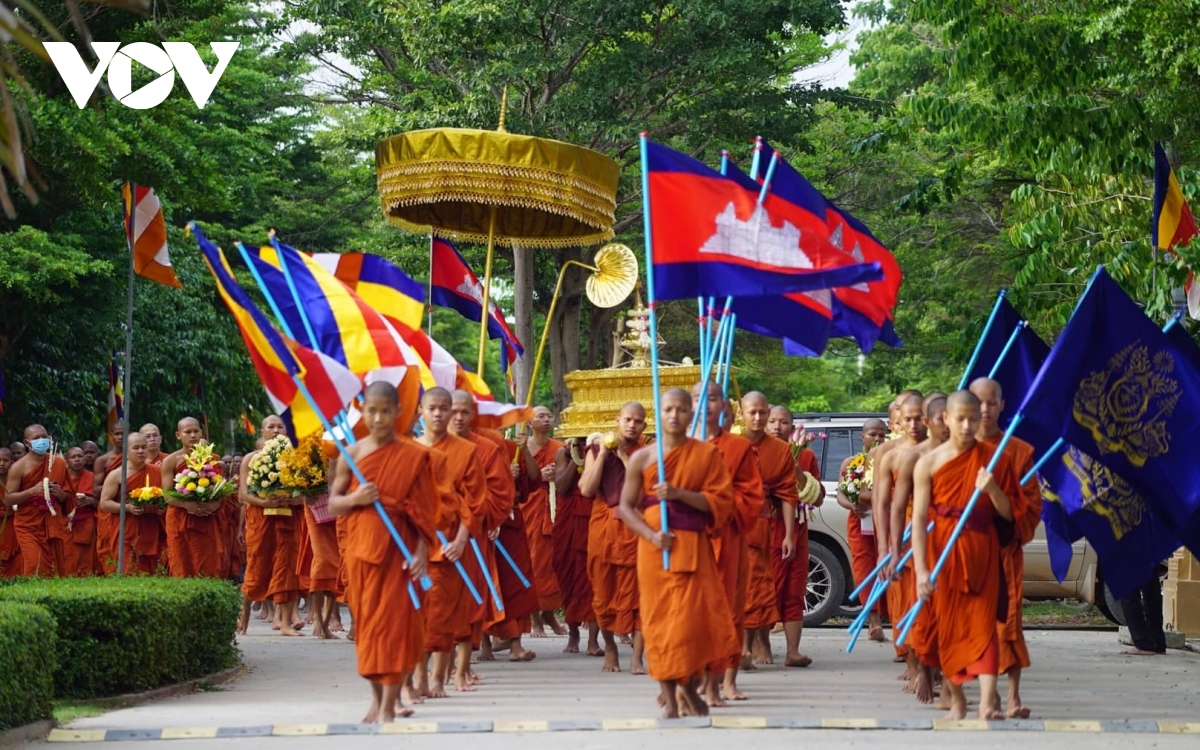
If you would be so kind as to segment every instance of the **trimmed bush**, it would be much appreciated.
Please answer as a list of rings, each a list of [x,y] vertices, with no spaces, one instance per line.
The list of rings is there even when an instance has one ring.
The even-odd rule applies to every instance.
[[[36,605],[21,603],[0,602],[0,672],[3,676],[0,680],[0,731],[51,718],[54,685],[52,667],[55,662],[56,641],[55,620],[47,609]]]
[[[121,578],[30,579],[0,589],[0,602],[16,601],[39,605],[49,611],[57,623],[58,652],[53,675],[55,699],[85,699],[142,691],[207,675],[235,665],[239,656],[233,639],[241,596],[231,583],[206,579],[176,579],[152,577]]]

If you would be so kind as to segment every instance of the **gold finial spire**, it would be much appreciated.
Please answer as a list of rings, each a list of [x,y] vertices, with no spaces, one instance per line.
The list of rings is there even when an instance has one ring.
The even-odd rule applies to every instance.
[[[507,132],[505,127],[508,93],[508,87],[504,86],[502,90],[502,95],[500,107],[499,121],[497,129],[498,132]]]

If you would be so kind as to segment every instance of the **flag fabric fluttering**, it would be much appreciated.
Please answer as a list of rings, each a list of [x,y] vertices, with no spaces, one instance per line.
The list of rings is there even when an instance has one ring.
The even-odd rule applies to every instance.
[[[241,416],[242,426],[244,430],[247,434],[252,436],[257,433],[257,429],[247,412],[242,412]]]
[[[112,350],[107,374],[108,378],[108,414],[107,423],[108,435],[112,435],[116,424],[124,419],[123,398],[123,387],[121,375],[117,361],[117,352]]]
[[[1200,468],[1188,448],[1200,442],[1200,372],[1191,356],[1181,354],[1173,340],[1148,318],[1102,268],[1097,271],[1072,316],[1038,374],[1018,412],[1033,428],[1045,435],[1058,437],[1094,459],[1094,466],[1103,467],[1129,483],[1164,520],[1185,546],[1200,553],[1200,496],[1194,489],[1200,482]],[[1116,518],[1127,530],[1136,524],[1137,516],[1133,512]]]
[[[1155,248],[1170,251],[1176,247],[1185,247],[1200,233],[1175,174],[1171,168],[1164,149],[1157,141],[1154,146],[1154,184],[1152,234],[1152,241]],[[1193,270],[1189,267],[1185,290],[1189,313],[1193,319],[1200,319],[1200,285],[1195,282]]]
[[[176,276],[169,257],[166,226],[160,201],[152,188],[126,182],[122,190],[126,236],[132,256],[134,272],[146,278],[171,287],[181,288],[181,284]]]
[[[222,251],[208,240],[194,223],[189,226],[195,235],[207,265],[216,282],[218,292],[233,316],[246,345],[249,356],[275,410],[283,419],[290,435],[298,439],[322,430],[322,419],[331,420],[363,389],[359,378],[331,357],[304,347],[277,331],[237,282]],[[296,380],[297,376],[305,386],[315,402],[316,408],[306,399]]]
[[[482,315],[482,284],[454,245],[448,239],[432,236],[431,241],[431,304],[454,309],[469,320],[479,323]],[[523,346],[510,327],[494,298],[489,298],[488,338],[501,340],[501,370],[507,374],[512,363],[524,353]]]
[[[880,279],[883,273],[878,263],[858,264],[831,244],[824,220],[799,211],[774,212],[759,204],[760,190],[728,178],[691,157],[643,137],[643,165],[650,244],[654,268],[655,300],[716,296],[753,297],[822,289]]]
[[[980,377],[990,377],[1000,383],[1003,400],[1008,404],[996,424],[1002,429],[1006,429],[1016,413],[1015,409],[1024,399],[1051,349],[1025,322],[1021,315],[1005,297],[998,302],[993,325],[987,330],[978,347],[979,354],[965,379],[968,384]],[[1018,428],[1016,436],[1036,444],[1045,440],[1034,435],[1024,436],[1021,429],[1028,423],[1024,422]],[[999,362],[1003,352],[1005,357],[993,375],[994,363]],[[1004,352],[1015,332],[1017,337],[1010,349]]]

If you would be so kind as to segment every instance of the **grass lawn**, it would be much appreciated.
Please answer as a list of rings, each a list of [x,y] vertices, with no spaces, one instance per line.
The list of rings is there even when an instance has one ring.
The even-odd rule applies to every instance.
[[[77,719],[95,717],[121,706],[100,706],[87,704],[59,702],[55,701],[53,707],[53,721],[55,726],[62,727]]]

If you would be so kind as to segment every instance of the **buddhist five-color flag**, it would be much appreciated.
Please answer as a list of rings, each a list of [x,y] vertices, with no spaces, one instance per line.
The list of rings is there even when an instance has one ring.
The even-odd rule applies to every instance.
[[[123,407],[123,387],[120,370],[117,364],[117,355],[115,350],[112,350],[107,374],[109,387],[108,394],[108,417],[107,422],[108,434],[111,438],[116,424],[124,418]]]
[[[1200,234],[1181,187],[1172,170],[1161,144],[1155,142],[1154,157],[1155,162],[1152,237],[1154,248],[1165,250],[1187,246],[1192,238]],[[1200,319],[1200,284],[1195,283],[1193,272],[1190,268],[1185,288],[1190,316],[1194,319]]]
[[[161,205],[153,189],[128,182],[122,187],[126,236],[133,258],[134,273],[167,286],[182,288],[176,276],[169,259],[166,228]]]

